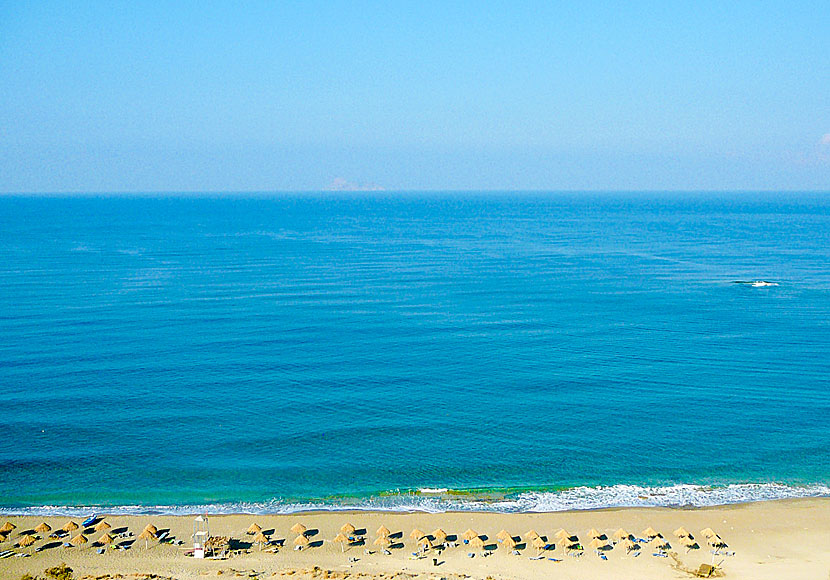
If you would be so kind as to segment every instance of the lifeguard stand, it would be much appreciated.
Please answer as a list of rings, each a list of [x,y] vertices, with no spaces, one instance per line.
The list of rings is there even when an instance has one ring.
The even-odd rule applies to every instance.
[[[194,521],[194,532],[193,536],[194,542],[194,550],[193,554],[194,558],[198,558],[203,559],[205,556],[206,546],[210,536],[208,519],[206,515],[198,515]]]

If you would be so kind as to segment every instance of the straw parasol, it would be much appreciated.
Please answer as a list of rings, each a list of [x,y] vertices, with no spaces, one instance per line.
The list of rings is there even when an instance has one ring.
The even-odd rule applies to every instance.
[[[73,521],[69,521],[61,528],[63,531],[68,533],[76,530],[79,529],[79,525]]]
[[[525,540],[530,542],[531,541],[536,538],[538,538],[541,536],[534,530],[532,529],[527,532],[523,536]]]
[[[387,537],[391,534],[391,530],[388,529],[385,525],[381,525],[376,532],[377,536],[380,537]]]
[[[342,544],[341,545],[341,551],[343,551],[345,546],[344,545],[350,542],[349,538],[341,532],[341,533],[336,534],[338,535],[333,539],[333,542]]]
[[[340,531],[344,534],[349,535],[355,533],[356,529],[351,523],[345,523],[340,529]]]
[[[0,534],[7,534],[15,529],[16,527],[15,525],[8,521],[6,521],[0,529]]]
[[[50,532],[52,528],[45,522],[43,522],[35,528],[35,532],[43,534]]]
[[[595,539],[601,538],[604,535],[593,527],[588,533],[588,537]]]
[[[392,543],[388,536],[380,536],[374,541],[374,545],[384,548],[388,548],[391,544]]]
[[[144,529],[143,531],[147,531],[151,532],[152,535],[155,536],[159,533],[157,527],[152,524],[148,524]]]
[[[94,530],[99,532],[104,531],[111,529],[112,526],[107,522],[103,520],[102,520],[95,525]]]
[[[651,527],[649,527],[644,530],[643,530],[642,534],[643,536],[648,538],[653,539],[661,535],[658,532]]]
[[[538,550],[542,550],[547,544],[540,536],[536,536],[531,542],[532,546]]]
[[[726,543],[716,534],[709,538],[708,542],[712,547],[717,548],[724,548],[728,547]]]
[[[622,528],[619,528],[613,535],[612,537],[616,540],[621,541],[619,540],[629,539],[631,534],[626,530]]]
[[[145,549],[147,549],[149,544],[149,540],[156,539],[156,534],[151,528],[154,526],[148,525],[137,537],[137,539],[141,539],[145,540]]]
[[[710,538],[717,535],[712,528],[707,527],[700,532],[702,536],[706,538]]]
[[[432,536],[434,537],[437,542],[442,543],[446,541],[448,535],[443,529],[439,528],[432,532]]]
[[[427,549],[432,548],[432,543],[429,538],[428,536],[424,536],[417,540],[417,545],[422,548]]]
[[[261,532],[262,532],[262,528],[257,524],[256,523],[252,523],[250,527],[247,529],[246,534],[249,535],[255,535]]]
[[[414,528],[410,534],[410,538],[417,540],[426,535],[424,532],[417,528]]]
[[[303,535],[307,531],[307,527],[301,523],[297,523],[289,529],[293,533]]]
[[[23,538],[19,540],[18,544],[22,547],[26,547],[30,546],[36,542],[37,538],[33,535],[27,534]]]
[[[101,537],[95,542],[100,545],[110,544],[114,541],[114,537],[112,536],[108,533],[105,533],[101,535]]]
[[[502,529],[497,535],[496,533],[496,538],[504,541],[508,539],[508,538],[512,539],[512,535],[504,529]]]
[[[511,550],[515,549],[515,548],[517,544],[515,540],[510,536],[507,536],[506,538],[502,540],[502,546],[506,548]]]
[[[594,537],[589,544],[589,548],[590,547],[595,550],[598,550],[607,546],[607,542],[598,538],[599,537]]]
[[[70,540],[70,543],[75,546],[79,546],[87,543],[88,539],[82,534],[78,534]]]
[[[567,540],[572,537],[573,537],[572,534],[563,528],[554,534],[556,538],[563,542]]]
[[[670,547],[670,544],[664,539],[658,536],[654,538],[655,542],[653,547],[660,549],[668,547]]]
[[[475,531],[471,529],[467,529],[462,535],[463,538],[469,541],[474,539],[475,538],[479,537],[479,534]]]
[[[259,544],[260,550],[261,551],[263,545],[268,543],[270,541],[268,537],[261,531],[255,536],[253,542]]]
[[[630,552],[633,550],[637,549],[639,546],[632,541],[632,540],[628,538],[624,538],[620,543],[620,544],[624,549],[625,547],[626,552]]]
[[[478,536],[474,536],[470,541],[470,546],[476,548],[483,549],[485,544],[483,539],[482,538]]]
[[[687,538],[691,537],[690,533],[683,527],[682,526],[673,531],[673,533],[676,537],[681,538]]]
[[[301,534],[295,538],[294,543],[295,546],[305,547],[309,545],[310,543],[309,539],[305,536],[305,535]]]

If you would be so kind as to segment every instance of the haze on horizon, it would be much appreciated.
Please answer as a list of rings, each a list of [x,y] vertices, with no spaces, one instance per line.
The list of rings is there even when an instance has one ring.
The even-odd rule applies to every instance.
[[[830,14],[826,2],[774,3],[704,1],[693,3],[627,2],[520,3],[360,2],[249,3],[5,2],[0,5],[0,192],[256,191],[342,189],[433,190],[830,190],[830,53],[827,49]]]

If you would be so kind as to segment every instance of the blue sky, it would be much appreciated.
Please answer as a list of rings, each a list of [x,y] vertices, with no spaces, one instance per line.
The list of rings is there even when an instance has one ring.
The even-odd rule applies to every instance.
[[[749,189],[830,190],[830,10],[826,2],[507,2],[177,2],[0,2],[0,192],[94,191],[216,191],[320,190],[333,184],[413,190],[472,189],[614,190],[625,189]]]

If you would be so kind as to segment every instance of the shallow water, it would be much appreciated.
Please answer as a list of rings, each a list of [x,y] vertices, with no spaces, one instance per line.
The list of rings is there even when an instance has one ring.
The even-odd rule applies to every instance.
[[[827,494],[830,469],[830,196],[813,194],[506,194],[302,195],[251,197],[0,197],[0,397],[0,506],[15,511],[34,506],[178,506],[196,504],[277,511],[310,504],[439,508],[447,502],[422,496],[378,494],[428,487],[507,493],[499,509],[532,509],[544,505],[586,507],[636,502],[701,503],[809,493]],[[716,487],[699,498],[679,483]],[[776,282],[777,287],[733,283],[758,280]],[[775,482],[786,486],[723,486]]]

